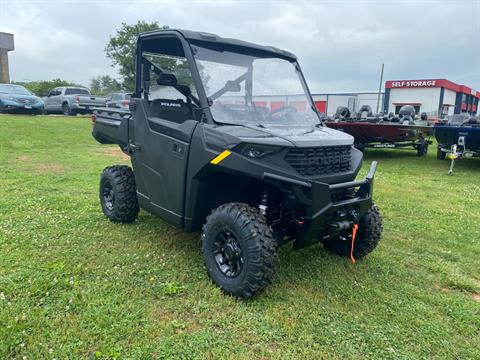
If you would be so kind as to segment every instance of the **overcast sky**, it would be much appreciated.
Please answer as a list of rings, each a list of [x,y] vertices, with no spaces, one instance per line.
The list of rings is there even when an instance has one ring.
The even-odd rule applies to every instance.
[[[143,1],[44,1],[0,0],[0,31],[15,33],[15,50],[9,55],[12,80],[20,81],[61,78],[88,85],[92,77],[105,74],[117,76],[104,52],[104,47],[110,35],[114,35],[121,22],[134,23],[138,20],[155,21],[171,27],[203,31],[286,49],[296,54],[313,92],[377,90],[381,63],[385,62],[385,79],[445,78],[480,90],[480,0],[462,1],[292,1]]]

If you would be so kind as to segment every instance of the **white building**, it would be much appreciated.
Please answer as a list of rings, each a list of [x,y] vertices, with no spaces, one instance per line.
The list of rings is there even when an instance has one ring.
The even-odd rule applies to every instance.
[[[350,92],[328,93],[320,94],[316,93],[312,94],[315,105],[319,112],[329,115],[334,115],[339,106],[347,106],[352,113],[358,112],[361,107],[365,105],[369,105],[374,113],[377,109],[377,100],[379,105],[378,110],[382,111],[384,99],[384,92],[380,93],[380,99],[378,91],[364,91],[362,92]]]
[[[439,117],[442,115],[448,115],[464,113],[468,113],[474,115],[478,113],[478,104],[480,97],[480,93],[464,85],[460,85],[445,79],[424,79],[420,80],[407,80],[385,81],[384,113],[388,113],[392,112],[397,114],[402,105],[411,105],[415,107],[417,114],[423,112],[427,113],[430,117]]]

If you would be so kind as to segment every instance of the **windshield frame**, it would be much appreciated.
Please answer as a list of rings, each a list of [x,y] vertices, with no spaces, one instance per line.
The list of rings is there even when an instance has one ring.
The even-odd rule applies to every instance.
[[[259,59],[277,59],[285,61],[291,64],[294,68],[295,73],[299,80],[304,94],[293,94],[285,96],[304,95],[307,101],[307,106],[311,109],[315,118],[314,125],[321,125],[322,123],[309,88],[299,64],[297,60],[280,54],[248,47],[238,46],[231,46],[228,44],[219,44],[200,41],[190,41],[190,46],[192,47],[193,57],[196,67],[199,68],[197,61],[202,61],[203,59],[196,58],[200,48],[203,50],[236,53]],[[253,125],[255,122],[250,123],[248,122],[216,120],[210,108],[220,93],[226,89],[228,81],[222,88],[210,94],[207,93],[203,79],[200,78],[202,87],[208,102],[209,106],[208,110],[210,114],[212,121],[217,124],[232,125],[243,125],[248,124]],[[253,103],[252,85],[252,79],[253,71],[252,62],[245,73],[233,80],[233,82],[245,82],[245,95],[247,102]],[[227,62],[224,64],[235,65]],[[221,63],[221,61],[211,61]],[[215,99],[211,99],[214,95]]]

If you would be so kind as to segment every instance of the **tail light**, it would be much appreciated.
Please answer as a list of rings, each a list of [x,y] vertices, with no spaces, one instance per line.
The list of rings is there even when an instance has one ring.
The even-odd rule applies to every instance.
[[[91,119],[92,125],[94,125],[96,121],[97,116],[95,115],[97,114],[92,114]]]
[[[79,102],[80,98],[77,94],[74,99],[75,99],[76,102]]]
[[[122,101],[122,107],[129,107],[130,102],[129,100],[126,100]]]

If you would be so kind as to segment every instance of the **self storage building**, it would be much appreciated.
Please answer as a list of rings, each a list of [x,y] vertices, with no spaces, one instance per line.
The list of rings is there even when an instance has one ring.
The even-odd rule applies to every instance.
[[[419,80],[400,80],[386,81],[385,85],[384,108],[385,113],[393,113],[397,114],[403,105],[411,105],[415,107],[417,114],[424,112],[431,117],[440,117],[443,115],[448,115],[466,113],[473,115],[478,114],[478,106],[480,97],[480,93],[469,87],[464,85],[457,84],[446,79],[421,79]]]

